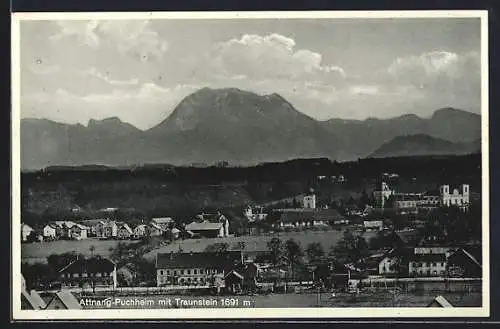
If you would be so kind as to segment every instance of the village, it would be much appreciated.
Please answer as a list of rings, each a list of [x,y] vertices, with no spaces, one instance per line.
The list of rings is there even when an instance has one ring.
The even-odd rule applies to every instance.
[[[366,202],[336,206],[321,202],[313,189],[289,202],[276,203],[272,205],[247,204],[240,210],[247,224],[236,231],[231,231],[230,218],[221,210],[199,213],[188,224],[167,216],[143,219],[134,227],[121,220],[106,218],[78,221],[55,221],[36,228],[22,224],[21,239],[27,245],[37,245],[41,248],[65,240],[77,243],[84,241],[120,241],[111,255],[101,255],[91,249],[91,255],[67,252],[63,255],[49,255],[45,270],[35,270],[36,264],[25,264],[23,274],[23,306],[29,309],[73,308],[83,296],[124,296],[177,294],[184,295],[238,295],[253,296],[275,294],[308,294],[326,293],[332,296],[355,295],[377,291],[405,294],[434,291],[427,304],[448,307],[452,306],[441,294],[449,292],[467,294],[480,292],[482,275],[480,226],[481,216],[478,194],[471,191],[469,185],[443,185],[431,190],[405,190],[391,185],[394,174],[384,174]]]

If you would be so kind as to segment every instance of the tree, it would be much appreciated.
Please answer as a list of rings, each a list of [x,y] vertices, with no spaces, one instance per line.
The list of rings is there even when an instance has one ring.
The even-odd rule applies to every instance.
[[[285,258],[290,268],[292,276],[293,278],[294,270],[296,267],[301,261],[301,256],[303,256],[303,251],[301,247],[299,242],[297,242],[293,239],[290,239],[286,241],[285,246]]]
[[[325,253],[322,244],[318,242],[312,242],[314,243],[309,243],[306,248],[306,253],[310,262],[315,261],[322,258],[323,257]]]
[[[243,253],[246,247],[246,243],[244,241],[240,241],[239,240],[238,245],[240,252],[241,262],[243,265],[244,261]]]
[[[272,238],[267,244],[267,246],[268,250],[269,248],[271,261],[274,266],[278,266],[282,264],[283,260],[284,252],[284,248],[282,240],[278,238]]]
[[[89,247],[90,253],[91,251],[91,255],[92,259],[94,257],[94,253],[96,248],[94,245],[92,245]]]
[[[368,245],[365,239],[361,236],[356,236],[349,230],[345,230],[342,238],[335,246],[333,250],[336,256],[341,262],[346,263],[350,263],[355,262],[359,260],[368,255]]]

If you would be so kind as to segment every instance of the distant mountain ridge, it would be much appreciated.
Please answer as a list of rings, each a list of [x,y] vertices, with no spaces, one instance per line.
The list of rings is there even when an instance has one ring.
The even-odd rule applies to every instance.
[[[477,153],[481,151],[480,139],[469,143],[453,143],[449,141],[432,137],[427,135],[419,134],[411,135],[399,136],[384,144],[369,156],[373,158],[388,157],[414,156],[429,155],[463,155]]]
[[[300,112],[284,98],[278,94],[260,95],[234,88],[218,89],[203,88],[184,98],[169,116],[153,128],[143,131],[115,117],[102,120],[90,120],[87,126],[65,124],[43,119],[21,119],[21,162],[23,169],[35,169],[48,166],[64,165],[99,165],[122,166],[153,163],[169,163],[173,165],[227,161],[233,164],[248,165],[273,161],[284,161],[297,158],[310,158],[325,157],[340,161],[369,156],[384,144],[399,136],[421,134],[455,143],[470,143],[481,137],[480,115],[451,108],[437,110],[431,118],[422,118],[412,114],[389,119],[344,120],[338,119],[318,121]]]

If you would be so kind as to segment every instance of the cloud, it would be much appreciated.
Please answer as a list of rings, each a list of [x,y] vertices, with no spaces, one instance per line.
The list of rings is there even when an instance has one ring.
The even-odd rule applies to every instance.
[[[73,93],[61,88],[52,93],[41,92],[28,95],[22,99],[23,117],[47,118],[53,120],[62,122],[86,124],[91,119],[102,119],[115,116],[119,117],[122,121],[130,123],[141,129],[147,129],[157,124],[168,116],[181,99],[200,87],[192,85],[180,85],[170,88],[164,88],[152,83],[145,83],[132,90],[118,88],[109,93],[103,94],[91,94],[83,96]]]
[[[296,49],[296,42],[291,38],[276,34],[272,34],[265,36],[246,34],[239,38],[235,38],[216,44],[207,56],[211,59],[211,73],[228,76],[245,76],[251,79],[298,79],[321,80],[329,79],[333,81],[344,78],[346,74],[342,68],[332,65],[324,65],[322,55],[307,49]]]
[[[411,56],[397,59],[389,66],[388,71],[389,75],[396,81],[411,84],[421,88],[437,88],[442,91],[454,92],[453,88],[465,84],[471,87],[477,87],[480,77],[480,60],[478,52],[471,52],[460,54],[452,52],[441,51],[425,52],[417,56]]]
[[[85,21],[72,20],[70,21],[57,21],[60,31],[48,38],[54,42],[59,42],[68,38],[75,38],[82,44],[90,47],[96,49],[104,44],[111,47],[115,46],[120,53],[139,57],[142,61],[146,61],[151,57],[160,58],[168,49],[168,45],[167,41],[161,38],[157,32],[151,28],[150,21],[132,20]]]

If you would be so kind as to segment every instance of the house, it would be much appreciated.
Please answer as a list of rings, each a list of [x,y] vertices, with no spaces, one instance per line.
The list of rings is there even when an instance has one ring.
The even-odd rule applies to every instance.
[[[303,208],[311,209],[315,209],[316,207],[316,195],[311,193],[312,194],[305,195],[303,199]]]
[[[339,212],[334,209],[312,209],[300,208],[298,209],[279,209],[274,212],[270,218],[271,223],[274,228],[284,228],[288,227],[295,228],[320,227],[328,227],[329,225],[337,220],[345,219]]]
[[[446,300],[443,296],[437,296],[432,302],[427,305],[427,307],[436,307],[449,308],[454,306]]]
[[[212,252],[190,253],[172,253],[158,253],[156,259],[157,281],[157,286],[167,286],[171,285],[201,287],[224,287],[224,278],[240,260],[240,252],[228,252],[220,253]]]
[[[382,220],[367,220],[363,221],[363,226],[366,231],[378,231],[382,230],[384,225]]]
[[[414,193],[398,193],[394,195],[393,207],[395,208],[402,209],[417,208],[419,206],[423,196],[422,194]]]
[[[419,234],[417,230],[395,230],[384,236],[384,241],[385,247],[396,248],[400,248],[407,247],[412,248],[416,246],[419,242]]]
[[[88,228],[86,226],[79,224],[74,224],[70,229],[70,238],[75,240],[79,240],[86,239],[87,237]]]
[[[118,224],[117,237],[119,239],[130,239],[133,235],[134,233],[127,223],[120,223]]]
[[[163,234],[164,230],[158,225],[154,223],[151,223],[148,229],[149,229],[149,232],[150,236],[161,236]]]
[[[139,224],[134,228],[133,233],[134,238],[139,239],[149,235],[149,229],[148,225],[144,224]]]
[[[82,307],[75,296],[69,291],[65,290],[60,291],[55,293],[51,300],[47,304],[46,310],[64,309],[68,310],[81,309]]]
[[[226,236],[225,235],[224,223],[213,223],[206,220],[202,222],[193,222],[185,226],[185,230],[193,233],[193,234],[209,238],[222,237]]]
[[[480,278],[482,277],[482,266],[480,262],[469,252],[462,248],[460,248],[448,257],[447,262],[447,270],[448,276],[453,277]]]
[[[116,238],[118,233],[118,227],[116,222],[114,221],[107,221],[102,223],[98,223],[96,229],[96,234],[97,238],[103,239],[107,239]]]
[[[74,261],[70,263],[59,271],[59,275],[61,282],[63,288],[68,287],[72,288],[79,287],[97,287],[99,286],[116,288],[116,264],[111,260],[97,256],[98,257],[86,258],[78,258]]]
[[[321,261],[316,264],[310,264],[313,266],[312,277],[314,284],[319,286],[323,286],[327,288],[341,289],[342,290],[347,288],[349,280],[351,279],[351,271],[348,267],[338,261],[326,260],[325,261]]]
[[[446,275],[446,264],[447,260],[445,254],[423,254],[416,253],[409,255],[409,264],[408,269],[409,275],[413,277],[418,276],[429,276],[438,277]]]
[[[153,218],[151,221],[152,224],[155,224],[160,227],[164,231],[168,229],[175,223],[173,219],[169,217],[163,217],[161,218]]]
[[[268,214],[264,212],[264,208],[262,207],[257,207],[253,208],[249,205],[247,205],[244,209],[243,214],[246,219],[250,222],[258,221],[262,221],[266,219],[268,215]]]
[[[23,242],[29,241],[28,240],[28,238],[30,235],[34,230],[33,228],[28,225],[23,223],[22,225],[21,223],[21,238]]]
[[[46,239],[56,239],[57,235],[57,229],[56,225],[52,224],[48,224],[44,226],[42,230],[43,237]]]
[[[90,219],[92,220],[88,220],[82,221],[82,225],[86,226],[88,228],[87,232],[87,236],[90,237],[96,237],[97,235],[98,226],[101,225],[102,225],[108,220],[100,219]]]
[[[131,286],[137,274],[132,268],[131,264],[130,264],[120,267],[117,271],[117,284],[120,286]]]
[[[73,225],[77,224],[72,221],[56,221],[52,223],[56,226],[56,235],[58,238],[65,239],[69,239],[71,236],[71,232],[70,230]]]
[[[172,239],[178,239],[180,236],[181,231],[178,229],[174,227],[171,231],[171,235]]]

